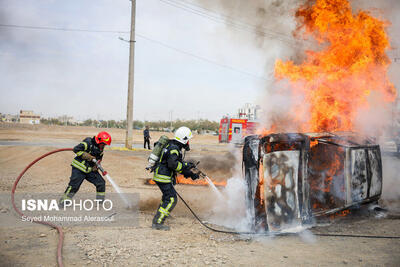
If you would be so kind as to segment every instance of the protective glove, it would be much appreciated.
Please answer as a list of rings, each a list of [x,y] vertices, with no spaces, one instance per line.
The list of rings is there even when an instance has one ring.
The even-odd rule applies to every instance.
[[[191,162],[185,162],[184,165],[184,167],[182,167],[188,171],[194,168],[195,167],[197,166],[193,163]]]
[[[192,172],[189,170],[185,168],[184,167],[181,173],[185,178],[187,178],[191,177]]]
[[[83,152],[81,156],[84,160],[91,161],[96,158],[90,154],[86,152]]]
[[[95,164],[92,168],[92,171],[98,171],[98,168]]]
[[[191,176],[190,176],[192,180],[195,180],[200,178],[199,174],[195,173],[192,172]]]
[[[191,170],[195,165],[193,163],[189,162],[183,162],[183,165],[181,173],[185,178],[187,178],[191,177],[192,172]]]

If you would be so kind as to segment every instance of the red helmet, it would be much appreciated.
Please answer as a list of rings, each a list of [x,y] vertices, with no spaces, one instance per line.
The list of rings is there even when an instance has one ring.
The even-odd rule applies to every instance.
[[[99,135],[95,136],[95,140],[97,144],[103,143],[107,145],[110,145],[112,140],[111,139],[111,135],[108,133],[104,131],[99,133],[97,134]]]

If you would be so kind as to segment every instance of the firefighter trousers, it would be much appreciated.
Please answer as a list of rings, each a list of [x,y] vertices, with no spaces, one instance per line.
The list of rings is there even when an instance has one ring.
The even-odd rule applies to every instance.
[[[96,199],[104,200],[105,196],[105,181],[102,176],[97,172],[99,171],[94,171],[87,173],[85,173],[80,170],[74,167],[72,167],[72,171],[69,184],[68,185],[64,193],[63,200],[67,199],[71,199],[78,191],[82,183],[85,179],[91,183],[96,186]]]
[[[173,187],[172,183],[164,183],[156,182],[162,193],[162,198],[161,202],[153,219],[153,224],[163,224],[165,220],[169,215],[172,210],[173,210],[177,203],[177,196],[174,188]]]

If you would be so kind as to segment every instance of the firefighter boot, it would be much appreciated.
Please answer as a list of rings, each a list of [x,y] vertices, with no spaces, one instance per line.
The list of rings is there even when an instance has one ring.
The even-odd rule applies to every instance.
[[[66,200],[70,200],[72,199],[68,198],[61,197],[59,200],[58,205],[59,209],[65,209],[65,202]]]
[[[166,225],[164,225],[165,218],[161,218],[162,214],[159,209],[161,205],[160,205],[158,209],[157,208],[157,212],[154,217],[152,223],[152,228],[158,230],[163,230],[167,231],[170,230],[170,227]]]
[[[168,225],[153,223],[152,226],[153,229],[160,230],[169,231],[170,229],[170,227]]]

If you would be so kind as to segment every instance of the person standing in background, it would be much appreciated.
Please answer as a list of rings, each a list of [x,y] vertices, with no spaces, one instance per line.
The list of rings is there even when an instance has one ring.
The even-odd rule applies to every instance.
[[[145,126],[145,130],[143,131],[144,139],[144,147],[146,150],[146,142],[149,150],[150,150],[150,140],[151,138],[149,132],[149,126]]]

